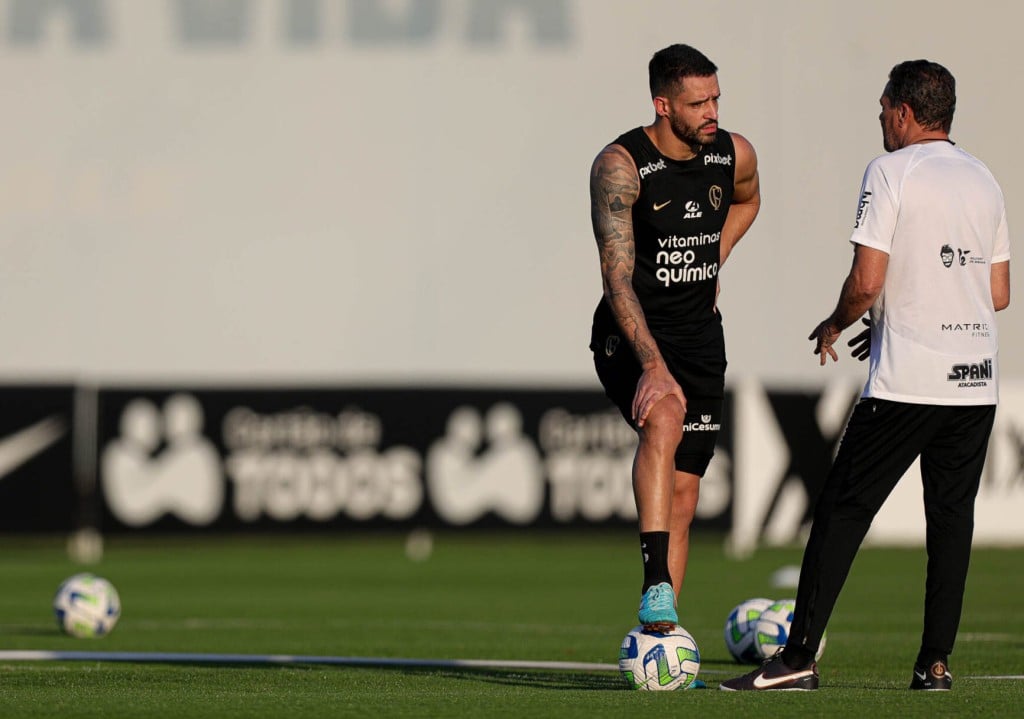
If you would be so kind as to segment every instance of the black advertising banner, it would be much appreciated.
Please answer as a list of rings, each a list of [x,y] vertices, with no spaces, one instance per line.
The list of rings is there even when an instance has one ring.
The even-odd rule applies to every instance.
[[[97,471],[102,531],[215,529],[220,530],[374,527],[479,527],[635,525],[636,515],[631,486],[631,468],[637,437],[600,391],[554,391],[435,389],[246,389],[113,389],[99,391]],[[727,424],[719,438],[719,452],[702,485],[702,502],[694,528],[729,529],[731,505],[730,436]]]
[[[73,387],[56,385],[24,386],[0,386],[0,532],[43,532],[68,531],[74,527],[78,504],[73,479],[72,427],[75,392]]]

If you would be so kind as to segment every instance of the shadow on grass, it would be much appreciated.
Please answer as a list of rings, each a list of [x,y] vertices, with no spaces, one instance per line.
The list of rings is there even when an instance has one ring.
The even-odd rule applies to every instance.
[[[7,636],[41,637],[58,638],[63,636],[60,630],[56,625],[4,625],[0,624],[0,634]]]
[[[302,671],[332,669],[363,671],[377,675],[384,673],[404,675],[408,677],[428,677],[557,690],[626,690],[630,689],[616,670],[606,672],[545,667],[451,666],[453,660],[381,659],[354,657],[323,657],[282,655],[202,654],[108,651],[50,650],[0,650],[0,664],[8,662],[84,662],[126,666],[167,666],[220,669],[261,669],[269,671],[295,670]],[[22,627],[17,634],[32,636],[54,633]]]
[[[567,690],[588,691],[630,691],[624,680],[616,673],[599,674],[593,673],[544,670],[529,671],[471,668],[449,668],[439,669],[417,668],[394,668],[409,676],[418,675],[510,686],[527,687],[563,691]]]

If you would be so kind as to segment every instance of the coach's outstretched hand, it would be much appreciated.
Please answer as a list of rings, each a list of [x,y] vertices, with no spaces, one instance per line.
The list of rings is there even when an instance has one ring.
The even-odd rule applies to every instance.
[[[837,329],[830,316],[829,318],[819,323],[815,329],[809,334],[808,339],[815,342],[815,349],[812,351],[820,357],[820,365],[824,366],[829,356],[834,362],[838,362],[838,356],[833,347],[833,345],[840,335],[842,330]]]

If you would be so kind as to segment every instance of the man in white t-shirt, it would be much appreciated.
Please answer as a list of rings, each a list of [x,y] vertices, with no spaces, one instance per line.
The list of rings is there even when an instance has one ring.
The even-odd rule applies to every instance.
[[[871,161],[865,172],[852,237],[854,261],[834,310],[810,335],[821,365],[838,358],[833,346],[842,332],[870,309],[870,368],[863,394],[850,419],[839,450],[816,506],[811,533],[805,550],[789,641],[785,649],[752,673],[721,683],[724,690],[817,689],[818,675],[815,656],[828,621],[859,546],[886,497],[915,460],[920,457],[926,519],[928,560],[922,637],[910,689],[949,690],[953,679],[947,668],[959,625],[972,540],[974,505],[995,414],[998,370],[996,312],[1009,306],[1009,237],[1001,189],[986,167],[948,139],[955,107],[955,81],[946,67],[918,59],[894,66],[882,95],[880,117],[886,154]],[[867,353],[859,336],[849,343],[862,359]]]

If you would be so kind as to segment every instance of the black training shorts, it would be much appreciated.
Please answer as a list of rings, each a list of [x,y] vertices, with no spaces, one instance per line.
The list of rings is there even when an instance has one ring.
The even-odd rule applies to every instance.
[[[684,346],[656,338],[669,370],[680,385],[687,402],[683,436],[675,454],[676,470],[703,476],[712,458],[722,421],[724,401],[724,378],[726,362],[720,322],[716,332],[705,333],[703,342],[688,343]],[[598,377],[608,396],[631,426],[637,428],[632,416],[632,405],[642,370],[630,346],[615,327],[609,329],[596,322],[590,344]]]

